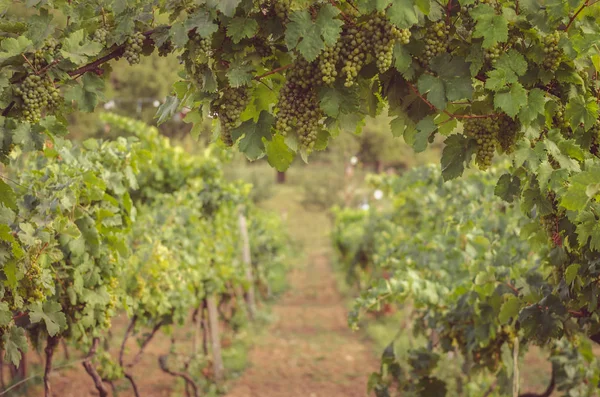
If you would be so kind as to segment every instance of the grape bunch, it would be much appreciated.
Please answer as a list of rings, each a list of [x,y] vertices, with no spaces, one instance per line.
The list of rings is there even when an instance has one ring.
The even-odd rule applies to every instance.
[[[33,74],[29,74],[23,81],[14,91],[17,96],[19,96],[22,102],[21,109],[21,115],[24,120],[33,123],[38,122],[42,116],[42,111],[46,108],[50,109],[54,108],[58,105],[60,98],[59,91],[54,85],[50,77],[43,77]]]
[[[560,39],[560,31],[556,31],[544,37],[543,42],[543,49],[545,56],[542,65],[544,68],[551,72],[555,72],[558,68],[562,60],[563,54],[564,56],[562,49],[558,46]]]
[[[33,67],[35,71],[39,70],[43,68],[56,57],[56,53],[59,48],[58,42],[53,38],[49,38],[40,49],[36,50],[33,54],[31,61],[32,65],[26,64],[23,66],[28,67],[34,66]]]
[[[195,83],[197,87],[202,88],[204,85],[205,75],[209,67],[209,62],[211,58],[212,51],[211,40],[203,38],[196,34],[193,34],[187,45],[186,51],[183,56],[185,69],[188,75]]]
[[[124,56],[130,65],[134,65],[140,63],[140,56],[145,38],[144,34],[140,32],[136,32],[133,36],[128,37],[125,42]]]
[[[104,28],[101,27],[96,30],[93,35],[92,40],[95,42],[99,43],[104,47],[106,47],[107,43],[108,31]]]
[[[353,26],[348,29],[343,31],[340,40],[342,40],[340,53],[344,61],[342,72],[345,77],[345,86],[350,87],[354,85],[356,78],[366,62],[367,55],[371,49],[368,33],[363,27]]]
[[[487,62],[491,65],[494,66],[497,60],[500,56],[502,52],[502,50],[499,43],[495,43],[491,48],[485,49],[484,53],[484,57]]]
[[[447,52],[449,46],[450,28],[442,19],[427,26],[424,39],[425,45],[424,50],[420,58],[421,62],[427,65],[431,59],[437,55],[442,53]]]
[[[234,142],[231,135],[231,130],[239,125],[239,121],[241,114],[249,103],[249,97],[247,87],[240,87],[236,88],[228,87],[221,91],[219,97],[211,102],[211,111],[216,114],[220,122],[221,128],[221,138],[227,146],[232,146]]]
[[[366,28],[372,43],[377,66],[380,72],[385,72],[392,66],[394,46],[398,40],[403,44],[409,44],[411,34],[409,30],[405,29],[400,30],[390,23],[388,19],[383,15],[374,15],[366,24]]]
[[[290,12],[292,0],[273,0],[273,9],[277,17],[282,20],[287,20]]]
[[[520,124],[505,114],[501,114],[496,120],[498,127],[498,141],[499,145],[503,152],[509,154],[513,152],[517,141],[520,130]]]
[[[158,48],[158,55],[161,57],[165,57],[169,56],[172,51],[173,53],[174,47],[172,41],[168,40],[165,41],[165,42],[161,44]]]
[[[322,79],[319,70],[319,66],[317,61],[310,63],[301,57],[294,66],[289,70],[286,83],[280,92],[277,106],[278,110],[276,128],[281,134],[286,135],[292,131],[296,132],[299,138],[301,145],[309,151],[313,149],[318,133],[320,120],[323,116],[322,110],[320,109],[317,89]]]
[[[337,66],[340,59],[341,48],[341,41],[338,41],[335,46],[331,47],[327,47],[321,54],[318,60],[319,66],[319,70],[322,76],[322,81],[328,85],[332,85],[335,81],[338,75]]]
[[[464,131],[466,135],[475,139],[477,143],[476,163],[477,163],[480,169],[485,170],[490,166],[493,158],[497,143],[497,139],[499,132],[499,124],[491,117],[486,118],[474,118],[466,119],[464,123]]]
[[[553,117],[552,121],[554,126],[560,130],[562,134],[568,136],[571,134],[570,125],[568,121],[565,116],[565,108],[563,104],[559,104],[559,106],[556,111]]]
[[[251,39],[255,51],[258,56],[265,58],[273,55],[273,50],[267,38],[258,36]]]

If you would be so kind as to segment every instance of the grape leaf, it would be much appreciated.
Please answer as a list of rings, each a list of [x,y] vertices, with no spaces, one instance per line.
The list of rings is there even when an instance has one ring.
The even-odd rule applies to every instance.
[[[346,88],[340,89],[332,87],[322,87],[319,91],[319,97],[320,105],[326,115],[336,118],[342,113],[347,114],[358,111],[359,107],[359,100],[355,93]]]
[[[569,121],[571,126],[574,130],[581,124],[583,124],[586,131],[590,129],[593,126],[597,119],[599,114],[599,107],[595,98],[585,98],[581,95],[576,95],[570,99],[566,106],[565,116]]]
[[[58,302],[46,301],[43,305],[39,302],[33,303],[30,307],[29,318],[32,323],[36,323],[43,320],[46,326],[47,331],[50,336],[54,336],[66,328],[67,324],[65,315],[61,311],[61,306]]]
[[[419,79],[417,84],[419,92],[426,94],[429,102],[439,109],[445,109],[447,103],[446,100],[446,94],[444,84],[440,78],[432,76],[428,74],[423,74]]]
[[[512,317],[516,319],[520,310],[521,306],[519,299],[515,296],[511,295],[503,303],[500,309],[500,312],[498,318],[499,322],[503,325],[508,323]]]
[[[433,116],[427,116],[427,117],[418,122],[416,126],[417,132],[414,138],[414,142],[412,144],[414,150],[418,153],[424,151],[427,147],[429,138],[432,132],[434,132],[437,128],[433,120]]]
[[[16,38],[10,37],[5,39],[0,42],[0,49],[2,50],[0,53],[0,61],[19,55],[29,50],[34,43],[25,36],[20,36]]]
[[[401,116],[398,116],[390,121],[390,128],[393,136],[395,137],[399,137],[404,135],[404,133],[406,126],[405,117]]]
[[[274,117],[266,111],[262,111],[257,122],[250,120],[244,122],[238,127],[232,130],[232,137],[235,142],[241,138],[239,142],[239,149],[251,160],[255,160],[263,156],[265,151],[265,147],[263,142],[263,138],[270,140],[272,136],[271,128],[274,123]]]
[[[472,141],[462,135],[450,135],[446,140],[441,159],[442,173],[443,179],[446,181],[457,178],[462,175],[466,164],[470,162],[473,152],[473,145],[469,143]]]
[[[568,210],[578,211],[582,211],[590,200],[598,195],[600,191],[600,165],[595,165],[595,166],[585,171],[575,174],[571,177],[569,186],[567,190],[563,195],[560,203],[562,207]]]
[[[471,15],[476,21],[475,29],[473,33],[473,37],[478,38],[483,38],[483,48],[489,49],[499,42],[506,42],[508,39],[508,21],[504,15],[497,15],[494,8],[490,5],[486,4],[480,4],[471,11]]]
[[[304,58],[310,62],[314,61],[326,45],[332,45],[336,43],[341,32],[342,21],[335,18],[340,12],[329,4],[325,4],[320,10],[314,23],[308,11],[303,10],[294,12],[290,17],[290,21],[287,26],[285,34],[285,42],[287,47],[291,50],[297,48]]]
[[[2,336],[3,347],[5,351],[5,358],[15,366],[19,366],[22,356],[22,352],[26,352],[28,349],[27,337],[26,337],[24,329],[19,327],[14,326],[9,328],[9,332],[4,332]]]
[[[394,0],[391,6],[387,10],[387,15],[390,21],[394,24],[401,29],[409,28],[418,22],[418,15],[417,11],[415,7],[415,3],[411,0]]]
[[[104,80],[95,74],[87,73],[82,77],[82,84],[76,83],[69,88],[65,93],[65,100],[74,104],[81,110],[87,112],[92,112],[95,108],[99,100],[103,98],[104,86]]]
[[[180,103],[179,99],[175,96],[167,96],[164,103],[161,104],[158,109],[155,117],[158,119],[157,124],[159,125],[172,118],[177,111]]]
[[[576,227],[577,239],[580,245],[586,245],[589,240],[591,250],[600,251],[600,223],[595,214],[591,211],[583,211],[577,218],[577,225]]]
[[[227,35],[232,38],[232,41],[237,44],[244,38],[250,38],[254,36],[258,29],[258,24],[256,20],[251,18],[241,17],[235,17],[230,20],[227,26]]]
[[[494,191],[495,195],[510,203],[514,202],[514,198],[518,196],[520,192],[520,185],[521,181],[517,176],[513,176],[507,173],[501,176],[498,181]]]
[[[527,104],[527,92],[520,83],[517,82],[511,86],[510,91],[506,92],[496,93],[494,97],[494,106],[498,109],[502,110],[511,117],[514,117],[518,114],[519,110]]]
[[[254,69],[252,65],[237,61],[231,64],[227,72],[227,76],[232,87],[238,87],[246,85],[251,82],[253,78],[253,74],[251,73]]]
[[[191,14],[185,22],[185,26],[187,30],[195,29],[195,32],[203,38],[208,38],[214,33],[218,30],[218,25],[214,23],[209,13],[201,8],[199,8],[192,14]]]
[[[16,211],[17,209],[16,201],[16,197],[15,193],[12,188],[1,179],[0,180],[0,203],[6,207]]]
[[[66,38],[63,40],[60,52],[63,57],[70,60],[77,65],[88,61],[89,58],[98,54],[103,48],[102,44],[87,39],[83,28],[72,33]]]
[[[264,136],[262,140],[265,147],[268,163],[279,171],[282,172],[288,169],[294,158],[294,153],[286,144],[283,136],[276,134],[270,142]]]
[[[519,113],[519,118],[523,123],[527,125],[536,119],[539,115],[544,115],[545,109],[545,104],[547,100],[544,91],[535,87],[534,89],[530,90],[527,100],[527,105],[523,106]]]

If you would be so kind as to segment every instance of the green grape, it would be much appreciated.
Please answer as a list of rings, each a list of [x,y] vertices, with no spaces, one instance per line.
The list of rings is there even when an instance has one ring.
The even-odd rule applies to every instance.
[[[319,128],[319,123],[324,114],[320,108],[317,89],[322,81],[322,77],[319,71],[319,65],[317,61],[310,63],[301,57],[294,66],[288,71],[286,83],[280,92],[277,107],[278,111],[277,115],[276,128],[281,134],[286,135],[293,131],[298,135],[301,145],[309,151],[313,150]]]
[[[335,81],[337,76],[338,76],[337,65],[341,59],[340,55],[341,51],[341,43],[339,40],[336,45],[332,47],[327,47],[320,55],[318,60],[320,73],[322,74],[322,81],[328,85],[332,85]]]
[[[484,56],[485,60],[491,64],[492,66],[496,64],[497,59],[501,56],[502,50],[500,46],[500,43],[496,43],[496,44],[489,48],[484,50]]]
[[[559,104],[559,106],[556,112],[553,117],[552,122],[553,120],[553,126],[560,129],[562,136],[568,137],[572,135],[572,130],[571,130],[569,121],[565,118],[565,108],[563,104]]]
[[[31,123],[35,123],[39,121],[42,116],[43,109],[52,109],[56,107],[60,100],[59,90],[55,87],[51,79],[47,76],[43,77],[33,74],[26,77],[21,84],[14,89],[14,93],[21,99],[21,118]]]
[[[212,47],[209,39],[205,39],[196,34],[190,34],[190,40],[187,45],[185,53],[183,54],[184,64],[187,74],[195,83],[199,88],[203,88],[205,76],[212,54]]]
[[[464,131],[466,135],[475,139],[477,143],[476,162],[481,170],[486,170],[491,164],[498,141],[499,125],[491,116],[487,118],[476,118],[466,119],[464,123]]]
[[[291,7],[292,0],[273,0],[273,9],[275,14],[278,18],[282,20],[286,20],[288,19]]]
[[[515,121],[506,114],[502,114],[497,120],[498,128],[498,141],[500,149],[505,153],[509,154],[513,152],[517,141],[519,136],[520,127],[519,123]]]
[[[221,91],[219,97],[211,102],[211,111],[217,115],[221,125],[221,138],[226,145],[231,146],[234,144],[231,134],[231,130],[239,125],[239,121],[241,114],[248,104],[249,100],[248,91],[246,87],[232,88],[234,87],[228,87]]]
[[[92,40],[98,43],[99,43],[104,47],[108,46],[107,45],[107,40],[108,32],[105,28],[101,27],[96,30],[93,35]]]
[[[48,65],[48,63],[55,59],[57,55],[57,51],[60,47],[57,41],[53,38],[47,39],[42,47],[34,52],[31,61],[33,67],[36,71],[41,69]],[[31,66],[29,64],[25,64],[26,68]]]
[[[140,32],[136,32],[133,36],[128,37],[125,42],[125,47],[123,55],[126,59],[130,65],[134,65],[140,63],[140,56],[145,38],[144,34]]]
[[[340,52],[343,60],[342,72],[345,77],[345,86],[350,87],[354,85],[357,76],[365,64],[367,56],[370,50],[370,41],[368,36],[368,32],[361,27],[353,26],[348,29],[343,31],[340,40],[342,40],[341,48]]]
[[[428,64],[432,58],[439,54],[447,52],[449,47],[450,27],[442,19],[427,26],[424,39],[425,45],[424,50],[419,59],[424,64]]]
[[[551,34],[544,37],[543,42],[543,49],[545,56],[542,65],[544,68],[551,72],[555,72],[558,68],[562,60],[564,54],[562,49],[558,46],[560,39],[560,31],[556,31]]]
[[[392,66],[394,46],[398,40],[403,44],[407,44],[410,40],[411,33],[408,29],[400,30],[393,26],[384,15],[376,15],[366,22],[366,28],[368,32],[371,43],[369,47],[373,48],[377,66],[380,72],[385,72]]]

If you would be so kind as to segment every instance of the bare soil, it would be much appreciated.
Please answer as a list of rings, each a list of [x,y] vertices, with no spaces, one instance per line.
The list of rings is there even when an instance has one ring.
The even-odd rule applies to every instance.
[[[268,331],[250,353],[251,367],[246,370],[238,382],[233,385],[228,397],[362,397],[367,396],[366,387],[368,374],[377,369],[377,361],[370,346],[357,334],[353,334],[348,328],[344,300],[336,288],[336,282],[325,253],[318,253],[310,256],[305,268],[294,268],[290,274],[290,289],[273,309],[277,318]]]

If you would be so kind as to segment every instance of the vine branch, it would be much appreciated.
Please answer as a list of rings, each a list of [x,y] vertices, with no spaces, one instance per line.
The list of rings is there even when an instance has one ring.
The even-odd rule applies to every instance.
[[[265,73],[254,78],[256,80],[260,80],[270,75],[275,74],[288,69],[292,67],[294,65],[292,64],[287,64],[289,65],[282,66]]]
[[[99,375],[95,367],[91,361],[91,359],[95,356],[97,348],[99,344],[99,338],[95,337],[93,340],[92,345],[84,361],[83,360],[83,365],[86,371],[92,378],[95,386],[98,391],[100,397],[108,397],[108,391],[103,383],[102,379]]]
[[[590,0],[586,0],[581,6],[573,15],[570,19],[567,25],[564,30],[564,31],[568,31],[574,21],[577,17],[583,10],[585,8],[590,5]]]

